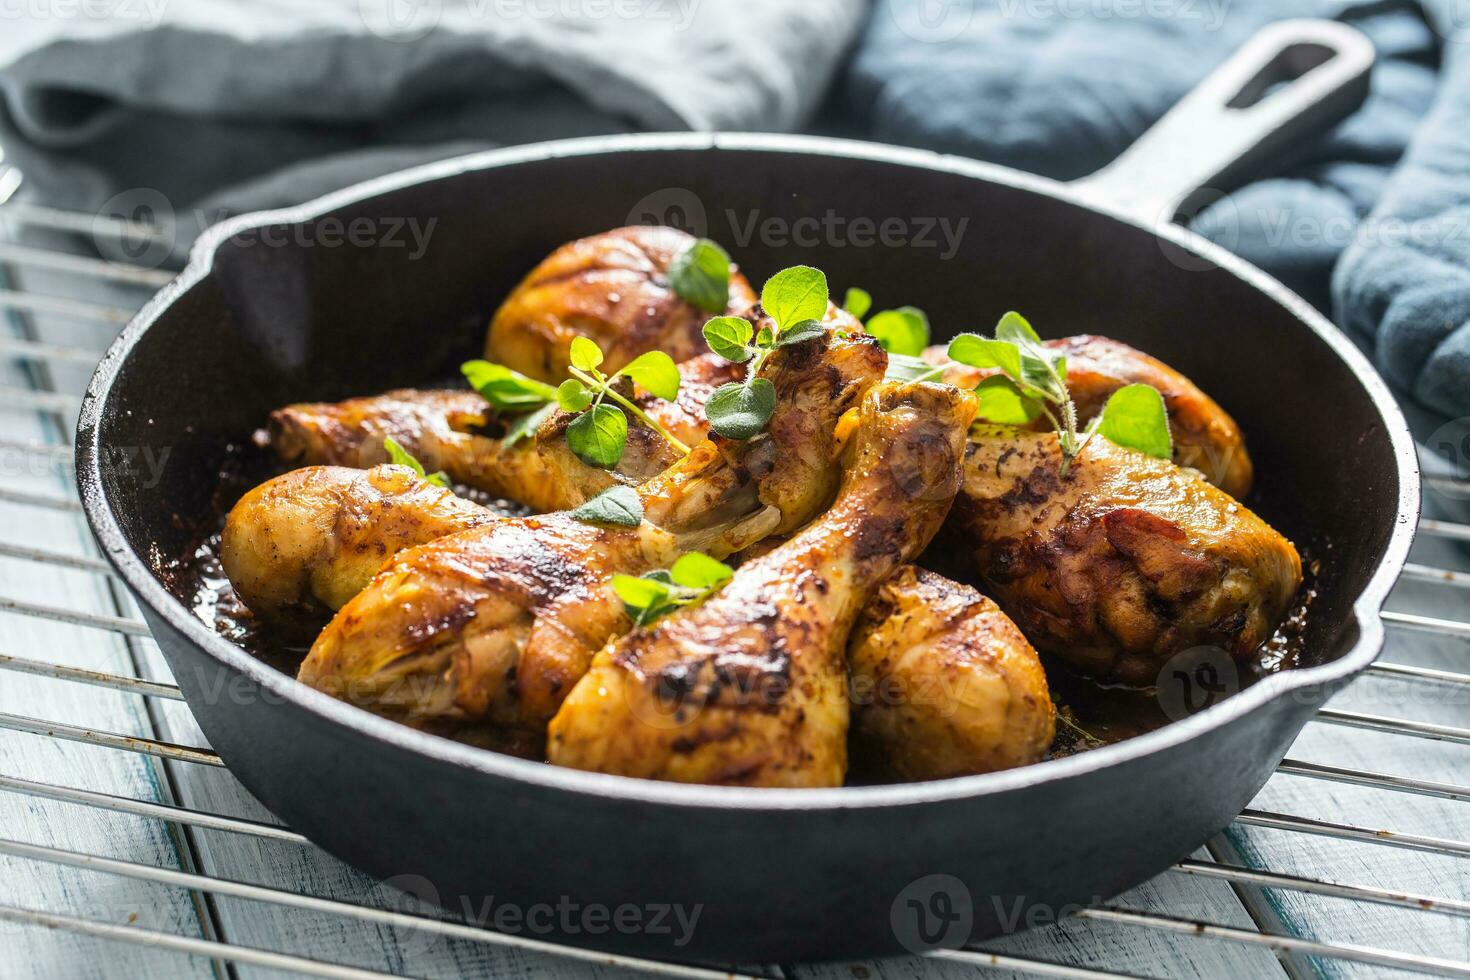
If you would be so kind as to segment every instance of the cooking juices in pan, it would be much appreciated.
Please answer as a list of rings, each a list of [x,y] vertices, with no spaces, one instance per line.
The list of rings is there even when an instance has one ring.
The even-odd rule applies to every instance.
[[[1285,601],[1238,608],[1230,600],[1244,570],[1269,580],[1273,548],[1296,552],[1222,491],[1245,496],[1254,476],[1239,431],[1224,410],[1169,366],[1105,337],[1074,337],[1028,347],[1024,320],[1002,321],[996,340],[1009,337],[1032,357],[1066,365],[1056,379],[1081,419],[1055,420],[1035,370],[1007,381],[1006,358],[990,359],[988,344],[924,349],[928,326],[909,309],[872,316],[867,327],[887,349],[890,383],[940,380],[978,392],[982,416],[1022,427],[973,429],[956,512],[920,564],[982,586],[1001,584],[1002,602],[1040,648],[1072,651],[1043,661],[1056,719],[1047,756],[1073,754],[1146,732],[1218,701],[1268,673],[1295,666],[1312,598],[1313,561],[1303,561],[1305,584]],[[263,615],[240,599],[220,563],[220,527],[241,496],[297,463],[363,466],[419,454],[454,479],[456,492],[484,506],[484,518],[568,509],[611,487],[641,483],[672,464],[705,434],[706,417],[733,430],[720,446],[745,452],[750,404],[725,413],[718,390],[754,387],[757,370],[792,336],[774,377],[801,378],[801,330],[842,343],[863,340],[864,298],[783,325],[780,311],[754,307],[751,286],[732,268],[710,281],[708,264],[724,255],[666,229],[623,229],[568,244],[531,273],[492,320],[486,353],[498,366],[467,373],[489,401],[467,391],[404,391],[331,405],[292,406],[274,415],[270,430],[225,452],[212,513],[180,517],[195,529],[195,543],[164,572],[167,585],[209,627],[284,672],[297,673],[328,610],[308,608],[302,616]],[[1107,484],[1110,465],[1123,482],[1163,486],[1158,506],[1141,496],[1087,523],[1085,498],[1037,545],[1029,511],[1070,490],[1066,470],[1089,437],[1088,418],[1125,444],[1140,423],[1121,410],[1121,423],[1109,418],[1115,394],[1154,393],[1171,434],[1161,454],[1206,472],[1219,489],[1187,470],[1100,442],[1086,462],[1089,478]],[[610,390],[596,404],[618,400],[637,420],[615,457],[588,461],[591,450],[573,440],[579,401],[600,393],[597,383],[626,365],[639,384]],[[545,757],[543,727],[488,724],[411,711],[397,720],[484,747],[529,758]],[[1177,533],[1148,508],[1169,512],[1174,497],[1196,498],[1194,512],[1216,512],[1228,532],[1248,543],[1216,542],[1219,555],[1198,556],[1169,544]],[[510,404],[570,374],[579,390],[544,408],[513,440],[519,414],[489,411],[499,397]],[[1098,621],[1066,619],[1053,594],[1058,590],[1143,591],[1135,605],[1098,598]],[[900,753],[865,750],[869,732],[855,737],[848,782],[892,781]],[[683,382],[677,396],[649,397],[657,374],[639,374],[640,354],[659,349],[678,351]],[[770,521],[790,533],[819,511],[790,504]],[[1248,646],[1230,653],[1211,643],[1169,639],[1176,630],[1184,638],[1233,637]],[[578,358],[572,339],[596,344],[600,364]],[[1271,622],[1246,625],[1249,610],[1263,608]],[[1102,574],[1120,554],[1128,560],[1117,574]],[[537,451],[504,449],[524,437]],[[854,392],[876,380],[851,377]],[[757,438],[752,457],[768,469]],[[1014,537],[1002,532],[1008,521],[1023,529]],[[1228,574],[1213,581],[1211,560]],[[804,474],[805,483],[836,477]],[[792,418],[820,412],[787,409]]]

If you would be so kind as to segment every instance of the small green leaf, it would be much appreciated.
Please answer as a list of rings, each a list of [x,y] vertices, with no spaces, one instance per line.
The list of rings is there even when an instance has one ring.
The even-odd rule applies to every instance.
[[[799,343],[826,335],[826,327],[824,323],[815,319],[807,319],[782,329],[776,337],[775,344],[778,348]]]
[[[580,412],[586,408],[591,402],[593,395],[583,384],[575,379],[566,379],[556,390],[557,402],[562,410],[573,413]]]
[[[761,304],[766,313],[774,319],[780,330],[810,319],[820,320],[825,316],[828,303],[828,288],[825,275],[819,270],[808,266],[794,266],[781,271],[766,281],[761,294]]]
[[[427,474],[422,464],[410,453],[391,437],[385,437],[383,445],[390,458],[390,462],[394,464],[408,467],[418,476],[430,483],[445,488],[449,488],[449,482],[446,474],[441,471],[433,474]]]
[[[776,403],[775,387],[767,378],[755,378],[746,383],[731,382],[716,389],[706,404],[706,415],[713,431],[725,437],[740,440],[748,439],[763,431],[772,416]]]
[[[926,315],[916,307],[906,306],[893,310],[886,310],[875,314],[866,325],[866,331],[877,338],[883,349],[891,354],[919,356],[929,344],[930,328]]]
[[[755,338],[755,343],[758,348],[771,348],[775,334],[770,325],[762,325]]]
[[[677,256],[671,264],[668,272],[670,284],[678,296],[698,309],[712,313],[722,312],[727,308],[730,271],[729,255],[717,244],[707,239],[699,239]]]
[[[624,574],[614,574],[611,579],[611,584],[615,592],[624,603],[636,610],[646,610],[667,600],[670,595],[670,587],[661,581],[646,577],[637,577]]]
[[[977,368],[998,368],[1008,377],[1017,378],[1021,377],[1021,352],[1014,343],[1002,340],[994,340],[971,333],[964,333],[954,338],[949,344],[947,352],[950,359]]]
[[[691,552],[680,557],[669,570],[672,580],[677,584],[686,588],[710,591],[730,580],[734,571],[727,565],[699,552]]]
[[[637,527],[643,519],[643,509],[640,497],[631,487],[615,486],[595,496],[569,513],[572,518],[585,523],[596,523],[630,527]]]
[[[1025,318],[1018,313],[1011,311],[1004,314],[997,324],[995,335],[997,339],[1021,342],[1028,340],[1033,343],[1040,344],[1040,338]]]
[[[1013,381],[1006,377],[999,375],[984,379],[975,390],[979,404],[976,418],[993,423],[1018,425],[1030,423],[1041,414],[1041,404],[1034,399],[1022,394]]]
[[[621,459],[626,441],[628,424],[622,411],[609,405],[599,403],[579,416],[567,428],[568,447],[584,462],[590,465],[610,469],[616,466]]]
[[[497,410],[504,411],[529,410],[555,400],[555,391],[551,386],[530,378],[502,365],[482,360],[472,360],[462,364],[461,370],[468,383]]]
[[[855,318],[861,321],[871,308],[872,304],[872,296],[866,291],[857,287],[852,287],[846,290],[842,307]]]
[[[936,366],[920,358],[905,355],[889,354],[885,379],[910,382],[925,378],[938,377],[934,373]]]
[[[1024,383],[1039,392],[1049,394],[1053,400],[1059,402],[1065,400],[1067,393],[1065,389],[1058,386],[1057,379],[1053,377],[1051,365],[1055,362],[1055,355],[1046,348],[1035,345],[1022,346],[1020,378]]]
[[[597,344],[585,337],[577,336],[571,342],[569,356],[572,366],[583,371],[591,371],[603,362],[604,356]]]
[[[648,351],[636,358],[621,369],[619,373],[631,378],[654,396],[666,401],[672,401],[677,398],[681,380],[679,372],[673,360],[668,354],[661,351]]]
[[[745,317],[733,316],[723,316],[713,318],[706,322],[703,328],[703,335],[708,345],[713,352],[733,363],[743,363],[753,356],[749,347],[754,331],[753,325]]]
[[[1158,390],[1147,384],[1130,384],[1113,393],[1104,407],[1098,431],[1115,444],[1167,460],[1172,454],[1172,442],[1165,403]]]
[[[558,405],[554,402],[545,405],[534,411],[517,417],[507,425],[506,432],[501,441],[502,448],[509,448],[515,445],[519,441],[532,435],[548,417],[556,411]]]

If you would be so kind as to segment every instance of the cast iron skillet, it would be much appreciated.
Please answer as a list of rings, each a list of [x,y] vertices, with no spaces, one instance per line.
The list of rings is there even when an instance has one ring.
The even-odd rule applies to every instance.
[[[294,828],[374,876],[421,875],[449,908],[576,903],[574,915],[531,918],[534,934],[632,953],[744,962],[865,956],[980,938],[1131,887],[1185,856],[1240,812],[1329,693],[1372,662],[1383,640],[1378,611],[1406,556],[1420,498],[1412,440],[1389,392],[1358,351],[1305,303],[1245,263],[1167,222],[1196,192],[1350,111],[1362,97],[1373,52],[1360,35],[1332,23],[1294,22],[1257,38],[1113,167],[1074,187],[963,159],[851,142],[761,135],[663,135],[579,140],[490,152],[370,182],[297,209],[234,220],[206,235],[185,272],[146,306],[102,359],[81,411],[77,474],[86,514],[105,552],[134,593],[207,737],[242,782]],[[1183,720],[1121,744],[1015,771],[929,783],[801,791],[686,786],[583,773],[498,755],[407,729],[303,687],[214,634],[160,583],[161,570],[188,545],[179,516],[207,511],[222,447],[258,426],[271,408],[300,399],[332,399],[446,378],[480,346],[488,315],[525,272],[559,243],[643,217],[678,220],[725,243],[756,282],[790,263],[819,264],[836,287],[861,283],[886,303],[917,302],[945,329],[988,328],[1005,309],[1021,309],[1048,337],[1094,331],[1123,339],[1176,365],[1227,407],[1245,428],[1261,481],[1252,503],[1322,565],[1306,635],[1307,667],[1275,674]],[[400,219],[437,222],[421,259],[405,247],[333,245],[333,223],[357,218],[385,237]],[[699,915],[691,941],[653,926],[653,903],[679,903]],[[924,243],[929,218],[970,219],[952,257]],[[641,905],[643,929],[629,933],[580,909]],[[141,448],[169,453],[158,487],[127,463]]]

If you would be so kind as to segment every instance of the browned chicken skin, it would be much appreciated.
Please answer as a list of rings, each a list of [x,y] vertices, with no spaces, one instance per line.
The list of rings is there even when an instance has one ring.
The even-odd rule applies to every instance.
[[[230,511],[221,537],[220,556],[224,570],[242,601],[256,614],[268,620],[306,621],[323,609],[335,609],[357,594],[394,553],[452,532],[489,523],[494,514],[418,477],[407,466],[381,465],[367,471],[327,466],[298,469],[251,489]]]
[[[1274,631],[1301,582],[1301,563],[1295,547],[1250,510],[1204,480],[1196,471],[1116,446],[1100,436],[1093,438],[1063,478],[1056,436],[1004,426],[975,426],[964,465],[964,482],[940,552],[970,569],[1036,646],[1092,672],[1142,684],[1153,683],[1163,660],[1194,645],[1218,645],[1240,657],[1250,653]]]
[[[908,564],[881,585],[854,627],[848,651],[852,688],[854,750],[882,760],[887,773],[906,781],[939,779],[1030,765],[1044,758],[1053,740],[1055,712],[1039,657],[1013,622],[990,600],[973,589]]]
[[[1066,353],[1066,382],[1083,424],[1100,414],[1109,397],[1123,386],[1135,383],[1149,384],[1162,394],[1169,419],[1176,463],[1198,469],[1212,483],[1238,499],[1244,499],[1252,487],[1253,467],[1238,426],[1228,413],[1186,377],[1164,363],[1121,342],[1104,337],[1083,335],[1047,341],[1046,346]],[[971,389],[993,371],[956,365],[945,373],[945,381]],[[936,364],[946,360],[944,347],[931,347],[924,356]],[[1041,431],[1048,425],[1043,418],[1034,427]]]
[[[324,630],[301,668],[301,681],[380,712],[418,719],[475,721],[535,727],[549,719],[599,647],[631,625],[608,581],[614,572],[634,574],[669,565],[681,554],[696,549],[720,558],[784,527],[804,524],[829,504],[834,482],[820,471],[836,469],[835,420],[882,375],[884,357],[870,337],[836,338],[792,345],[772,356],[762,371],[785,394],[766,434],[747,443],[702,442],[674,468],[639,488],[646,519],[638,528],[596,528],[559,513],[540,518],[506,519],[400,553]],[[789,435],[813,441],[798,445],[782,442]],[[785,416],[801,414],[810,424],[796,425]]]
[[[556,412],[531,436],[507,446],[499,436],[504,426],[476,391],[399,389],[377,396],[355,398],[335,403],[300,403],[272,412],[268,432],[272,447],[286,463],[369,466],[388,461],[384,440],[390,436],[431,471],[443,470],[452,480],[544,512],[574,508],[616,483],[639,484],[676,462],[679,456],[669,443],[635,419],[630,426],[625,452],[617,468],[611,472],[582,462],[568,447],[564,433],[573,416]],[[700,442],[708,431],[702,405],[716,386],[743,376],[743,367],[708,353],[679,365],[682,379],[679,400],[669,403],[641,392],[637,404],[688,446]]]
[[[844,452],[842,488],[832,507],[778,548],[743,564],[724,588],[700,604],[677,611],[608,645],[565,701],[548,728],[548,761],[565,766],[639,777],[727,785],[808,787],[841,785],[845,777],[848,716],[845,652],[851,627],[872,591],[903,562],[915,556],[938,530],[954,497],[966,431],[975,411],[974,397],[947,385],[885,383],[866,395]]]
[[[645,351],[662,350],[678,363],[706,352],[701,328],[710,315],[683,301],[670,287],[667,275],[671,262],[695,240],[681,231],[665,227],[629,226],[574,241],[555,250],[520,283],[494,315],[487,338],[486,358],[541,380],[556,384],[566,377],[571,340],[582,335],[596,342],[605,354],[604,371],[615,371]],[[729,287],[729,312],[739,313],[757,301],[746,279],[732,268]]]

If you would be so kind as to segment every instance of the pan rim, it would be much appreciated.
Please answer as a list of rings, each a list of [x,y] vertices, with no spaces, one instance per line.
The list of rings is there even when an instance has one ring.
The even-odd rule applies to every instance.
[[[1317,693],[1364,670],[1381,652],[1385,629],[1378,614],[1404,564],[1417,526],[1421,494],[1417,455],[1407,422],[1387,384],[1350,340],[1309,304],[1266,273],[1204,238],[1175,225],[1152,226],[1103,202],[1083,197],[1062,183],[1008,168],[947,154],[839,138],[753,133],[653,133],[579,138],[485,151],[440,161],[362,182],[294,207],[242,215],[209,228],[194,245],[186,269],[145,304],[113,341],[97,366],[84,394],[76,435],[76,474],[84,515],[106,558],[148,610],[213,660],[296,707],[361,736],[432,760],[553,792],[687,808],[760,810],[845,810],[924,805],[1024,789],[1118,767],[1179,746],[1298,691],[1303,701],[1326,700]],[[874,161],[948,173],[1034,193],[1131,225],[1202,258],[1284,308],[1331,349],[1364,388],[1377,409],[1395,457],[1400,511],[1377,567],[1350,609],[1357,640],[1333,662],[1273,674],[1204,711],[1131,739],[1069,757],[1005,771],[926,782],[819,789],[724,787],[680,784],[574,770],[508,756],[421,732],[330,697],[271,667],[207,628],[165,589],[127,542],[104,490],[100,466],[102,414],[122,367],[141,338],[187,293],[210,275],[219,246],[244,230],[280,223],[300,223],[382,194],[467,173],[547,160],[622,152],[724,150],[789,153]]]

